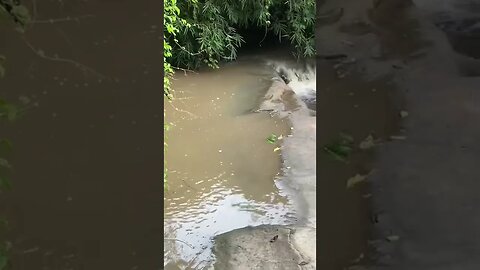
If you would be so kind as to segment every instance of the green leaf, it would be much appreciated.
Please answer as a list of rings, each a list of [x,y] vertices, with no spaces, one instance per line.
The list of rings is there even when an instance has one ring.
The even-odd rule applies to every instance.
[[[266,139],[268,143],[273,144],[277,142],[278,138],[278,136],[272,133],[269,137],[266,138],[268,139]]]
[[[331,150],[343,156],[347,156],[351,153],[352,149],[351,147],[344,145],[334,145],[329,147]]]
[[[349,179],[348,178],[347,184],[347,188],[351,188],[356,185],[360,183],[365,181],[367,177],[367,175],[363,175],[357,174]]]

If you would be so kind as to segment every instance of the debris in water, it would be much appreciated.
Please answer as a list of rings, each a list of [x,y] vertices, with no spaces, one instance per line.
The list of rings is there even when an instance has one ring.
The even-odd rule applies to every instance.
[[[387,236],[386,239],[390,242],[398,241],[400,238],[398,235],[389,235],[391,236]]]
[[[271,243],[275,242],[278,238],[278,235],[276,235],[271,239],[268,241]]]
[[[410,114],[406,111],[401,111],[400,114],[401,117],[404,118],[408,116]]]
[[[304,266],[302,265],[306,265],[309,263],[306,261],[302,261],[297,265]]]
[[[220,149],[217,151],[220,153],[222,153],[222,150]]]
[[[280,147],[276,147],[273,151],[275,152],[280,150],[281,148]]]
[[[373,195],[370,193],[366,194],[361,196],[366,199],[371,197]]]
[[[374,139],[372,135],[368,135],[359,145],[359,148],[363,150],[366,150],[371,148],[375,146],[375,144]]]
[[[273,144],[276,142],[277,142],[278,138],[277,135],[276,135],[272,133],[269,137],[266,138],[268,139],[266,139],[268,143]]]
[[[367,177],[367,175],[363,175],[357,174],[356,175],[348,179],[347,184],[347,188],[350,188],[360,183],[365,181]]]

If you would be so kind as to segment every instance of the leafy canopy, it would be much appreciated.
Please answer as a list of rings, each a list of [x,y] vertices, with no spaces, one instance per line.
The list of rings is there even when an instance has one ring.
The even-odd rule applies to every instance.
[[[297,0],[293,1],[277,0],[184,0],[180,1],[172,0],[166,0],[164,8],[164,66],[166,78],[164,84],[166,91],[166,95],[169,95],[169,83],[168,76],[173,73],[173,66],[192,69],[205,65],[215,68],[222,62],[235,60],[237,56],[237,50],[244,42],[243,37],[238,33],[238,29],[264,28],[266,32],[271,32],[281,40],[288,39],[295,49],[295,54],[300,57],[310,57],[315,55],[314,42],[315,0]]]

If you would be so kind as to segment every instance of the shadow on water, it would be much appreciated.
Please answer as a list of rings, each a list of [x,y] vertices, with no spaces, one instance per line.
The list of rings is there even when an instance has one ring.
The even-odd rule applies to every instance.
[[[26,115],[8,128],[2,128],[2,135],[11,139],[15,147],[11,162],[14,166],[12,177],[13,187],[11,191],[1,194],[0,211],[9,221],[8,239],[12,245],[10,254],[12,270],[42,269],[157,269],[161,267],[160,253],[162,237],[161,195],[163,187],[160,174],[161,160],[161,78],[159,5],[154,1],[133,2],[129,1],[23,1],[28,8],[35,7],[33,23],[24,35],[18,34],[8,22],[1,25],[0,54],[6,56],[6,77],[0,81],[0,96],[13,101],[23,102],[30,107]]]

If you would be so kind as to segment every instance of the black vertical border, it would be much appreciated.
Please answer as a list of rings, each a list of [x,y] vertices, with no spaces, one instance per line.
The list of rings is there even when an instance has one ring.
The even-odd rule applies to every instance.
[[[161,28],[160,46],[161,58],[160,62],[162,67],[160,72],[162,81],[161,88],[162,99],[161,104],[162,113],[164,113],[164,103],[166,96],[162,93],[164,93],[164,88],[163,79],[165,75],[164,68],[163,69],[164,62],[163,58],[164,48],[164,34],[163,36],[164,30],[164,0],[160,0],[161,8],[160,10]],[[165,124],[164,114],[162,114],[161,121],[162,128],[161,137],[162,146],[164,147],[165,139],[164,123]],[[162,213],[162,223],[163,221],[162,227],[164,230],[164,201],[165,191],[162,187],[161,193],[162,201],[161,199]],[[162,185],[163,187],[164,177],[163,171],[165,168],[165,161],[164,150],[162,149],[161,157],[162,159]],[[162,261],[161,269],[165,268],[164,267],[164,258],[162,254],[161,263]],[[164,253],[164,244],[163,239],[161,243],[162,250]],[[161,233],[164,239],[164,232]]]

